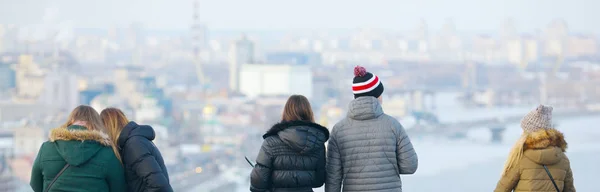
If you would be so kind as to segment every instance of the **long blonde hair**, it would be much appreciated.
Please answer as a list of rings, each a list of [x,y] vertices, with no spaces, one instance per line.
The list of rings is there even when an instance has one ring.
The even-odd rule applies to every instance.
[[[104,132],[105,128],[97,111],[93,108],[89,106],[85,105],[81,105],[73,109],[73,110],[69,115],[66,123],[61,126],[61,128],[66,128],[74,124],[75,122],[80,121],[85,122],[85,127],[90,130],[94,130]]]
[[[524,132],[521,136],[516,142],[509,153],[508,157],[505,163],[504,168],[502,172],[502,176],[506,174],[513,168],[517,165],[523,156],[524,150],[524,146],[528,136],[528,134]]]
[[[103,123],[107,130],[106,131],[111,139],[114,152],[118,159],[122,161],[118,148],[119,147],[118,143],[118,139],[123,128],[127,125],[129,121],[122,111],[116,108],[107,108],[102,111],[100,115]]]

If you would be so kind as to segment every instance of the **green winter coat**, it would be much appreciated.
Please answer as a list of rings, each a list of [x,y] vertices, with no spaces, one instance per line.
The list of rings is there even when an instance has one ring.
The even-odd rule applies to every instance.
[[[56,181],[49,191],[82,192],[125,192],[127,187],[122,164],[116,157],[111,147],[111,143],[109,137],[104,133],[97,131],[93,131],[81,126],[70,126],[67,128],[57,128],[50,131],[50,140],[42,144],[34,163],[32,170],[30,185],[35,192],[43,192],[62,168],[68,163],[70,165]]]

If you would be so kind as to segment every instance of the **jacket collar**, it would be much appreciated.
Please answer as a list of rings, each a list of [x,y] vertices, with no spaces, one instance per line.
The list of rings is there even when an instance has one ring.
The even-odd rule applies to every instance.
[[[326,141],[329,137],[329,130],[326,128],[318,124],[306,121],[289,121],[287,122],[280,122],[274,125],[263,135],[263,139],[266,139],[267,137],[276,135],[281,131],[290,127],[297,126],[307,126],[315,128],[325,133],[326,139]]]
[[[349,109],[347,113],[347,117],[356,120],[365,120],[374,119],[384,114],[380,103],[378,99],[374,97],[370,96],[365,96],[354,99],[349,105]]]
[[[525,149],[545,149],[549,147],[559,147],[564,153],[567,148],[567,142],[565,141],[563,133],[555,129],[544,129],[528,134],[525,141]]]
[[[76,125],[73,125],[66,128],[56,128],[51,130],[49,136],[50,141],[53,142],[60,140],[67,141],[96,141],[101,144],[105,146],[111,146],[111,142],[109,136],[102,132],[95,130],[89,130],[85,127]]]

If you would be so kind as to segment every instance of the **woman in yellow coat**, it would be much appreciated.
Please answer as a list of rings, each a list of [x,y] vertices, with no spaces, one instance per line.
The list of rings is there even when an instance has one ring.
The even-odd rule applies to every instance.
[[[532,191],[541,192],[555,192],[558,190],[561,192],[576,192],[573,182],[573,174],[571,169],[569,160],[565,153],[567,144],[562,133],[552,127],[552,107],[541,105],[534,110],[528,113],[521,122],[521,126],[524,132],[511,151],[505,165],[501,178],[496,187],[495,192],[528,192]]]

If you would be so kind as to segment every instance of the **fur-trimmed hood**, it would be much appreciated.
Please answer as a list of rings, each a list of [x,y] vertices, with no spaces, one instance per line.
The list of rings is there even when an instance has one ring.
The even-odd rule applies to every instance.
[[[290,121],[288,122],[281,122],[276,124],[271,127],[263,137],[265,139],[272,136],[277,136],[285,143],[289,146],[301,153],[306,153],[318,148],[317,146],[325,143],[329,138],[329,133],[328,129],[318,124],[310,122],[302,121]]]
[[[105,146],[110,146],[111,144],[110,139],[108,135],[102,132],[94,130],[89,130],[82,126],[78,126],[74,125],[76,126],[71,126],[67,128],[56,128],[51,130],[49,136],[50,141],[53,142],[60,140],[67,141],[95,141]]]
[[[539,164],[550,165],[557,163],[562,159],[565,152],[567,148],[567,142],[565,141],[563,133],[555,129],[544,129],[546,130],[541,130],[527,134],[525,141],[524,148],[524,156]]]
[[[94,130],[89,130],[82,126],[73,125],[66,128],[56,128],[51,130],[49,136],[50,142],[55,145],[58,152],[68,163],[74,166],[77,166],[86,162],[94,156],[101,148],[112,146],[109,136],[102,132]]]

